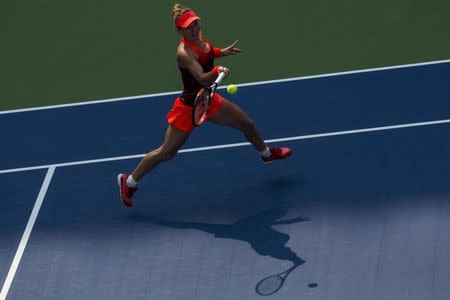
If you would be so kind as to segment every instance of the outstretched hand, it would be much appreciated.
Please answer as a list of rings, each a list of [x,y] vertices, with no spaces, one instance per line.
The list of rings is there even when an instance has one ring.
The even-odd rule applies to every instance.
[[[222,49],[221,52],[223,56],[231,55],[235,55],[236,54],[241,53],[241,49],[236,47],[235,47],[239,41],[237,39],[234,43]]]

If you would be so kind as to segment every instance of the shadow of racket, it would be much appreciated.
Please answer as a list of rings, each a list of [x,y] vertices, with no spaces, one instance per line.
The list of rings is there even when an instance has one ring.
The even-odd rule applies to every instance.
[[[273,294],[280,290],[282,286],[283,286],[286,279],[293,270],[297,268],[300,264],[295,264],[287,270],[278,274],[267,277],[263,279],[257,284],[255,289],[258,294],[264,296],[268,296]]]

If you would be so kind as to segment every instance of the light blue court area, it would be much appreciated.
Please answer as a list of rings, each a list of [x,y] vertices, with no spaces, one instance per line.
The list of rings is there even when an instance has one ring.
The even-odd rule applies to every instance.
[[[144,97],[137,99],[25,111],[0,113],[0,127],[6,128],[0,161],[0,188],[2,192],[0,255],[1,299],[356,299],[448,299],[450,295],[450,234],[450,89],[450,62],[434,63],[264,83],[241,85],[238,94],[229,97],[252,117],[266,140],[275,145],[285,145],[293,148],[293,156],[285,161],[264,166],[253,148],[234,130],[209,124],[198,129],[174,160],[159,166],[141,182],[132,209],[124,208],[118,197],[116,173],[132,170],[144,153],[160,145],[166,125],[165,116],[176,94]]]

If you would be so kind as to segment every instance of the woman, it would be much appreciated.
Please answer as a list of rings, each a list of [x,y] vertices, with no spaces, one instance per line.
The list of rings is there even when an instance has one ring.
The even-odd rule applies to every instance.
[[[193,129],[192,118],[192,106],[195,96],[201,87],[210,85],[217,77],[220,72],[229,73],[228,68],[221,66],[214,66],[214,58],[241,53],[241,49],[236,47],[237,41],[223,49],[213,47],[202,34],[198,16],[194,11],[175,3],[172,13],[176,29],[181,36],[181,40],[178,46],[176,56],[183,83],[183,92],[175,101],[173,106],[167,116],[168,126],[163,144],[158,148],[146,155],[130,175],[124,174],[118,174],[118,181],[120,189],[120,197],[123,203],[128,207],[132,206],[132,197],[137,188],[137,183],[146,174],[160,163],[172,159],[186,141]],[[220,94],[215,93],[211,100],[210,107],[208,111],[207,118],[210,122],[235,128],[241,131],[245,137],[260,153],[263,162],[268,163],[274,160],[283,159],[291,155],[291,148],[268,148],[255,127],[254,123],[241,108],[225,99]]]

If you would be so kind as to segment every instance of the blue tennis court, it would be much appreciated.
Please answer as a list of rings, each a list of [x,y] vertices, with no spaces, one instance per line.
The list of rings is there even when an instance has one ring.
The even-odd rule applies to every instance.
[[[450,138],[450,61],[436,62],[240,85],[238,94],[227,97],[241,106],[253,119],[267,142],[291,147],[294,153],[288,160],[267,165],[262,164],[258,154],[237,131],[211,124],[198,128],[174,160],[161,165],[146,176],[135,196],[135,205],[130,210],[124,207],[118,197],[117,173],[131,170],[145,153],[160,145],[167,125],[165,117],[177,93],[171,93],[111,101],[37,109],[0,112],[0,126],[3,130],[0,164],[0,188],[2,192],[2,209],[0,213],[0,299],[300,299],[450,299],[450,255]],[[278,274],[284,278],[281,287],[273,291],[263,283],[265,279]]]

